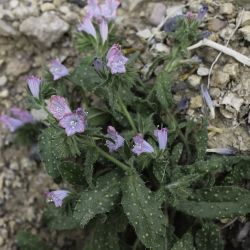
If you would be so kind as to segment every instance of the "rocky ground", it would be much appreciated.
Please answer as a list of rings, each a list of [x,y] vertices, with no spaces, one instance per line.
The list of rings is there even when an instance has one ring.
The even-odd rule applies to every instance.
[[[73,35],[76,30],[76,26],[85,12],[84,10],[85,2],[81,0],[0,0],[0,114],[6,113],[11,106],[25,107],[25,75],[30,74],[41,74],[42,70],[51,59],[58,57],[70,68],[74,64],[77,53],[73,47]],[[34,156],[35,146],[31,149],[20,147],[13,144],[13,136],[0,125],[0,249],[7,250],[16,248],[15,236],[18,230],[24,229],[33,233],[37,233],[54,245],[56,249],[73,249],[72,244],[74,237],[79,237],[79,235],[60,234],[52,233],[42,226],[41,220],[45,200],[42,192],[56,187],[40,165],[36,161]],[[216,107],[216,118],[210,121],[210,133],[209,148],[232,147],[244,153],[250,152],[250,117],[249,113],[250,97],[250,68],[243,65],[228,56],[222,55],[213,70],[210,92]],[[138,49],[144,48],[145,53],[141,54],[139,67],[141,68],[142,74],[146,74],[149,64],[149,59],[157,55],[169,52],[170,48],[166,34],[156,29],[165,15],[171,13],[176,6],[183,5],[182,10],[186,8],[194,12],[199,11],[201,0],[190,0],[185,3],[180,1],[168,1],[124,0],[119,10],[117,22],[125,34],[124,38],[129,46]],[[222,44],[226,43],[229,36],[235,29],[242,7],[233,1],[207,0],[209,12],[201,29],[212,31],[211,39]],[[208,71],[219,52],[209,48],[199,48],[192,52],[202,59],[201,64],[181,82],[186,84],[184,90],[177,92],[175,96],[176,101],[184,96],[190,99],[187,115],[196,119],[202,115],[202,100],[199,89],[200,83],[206,83]],[[250,57],[250,10],[249,5],[243,4],[246,10],[240,26],[230,40],[229,46]],[[147,38],[154,36],[148,46]]]

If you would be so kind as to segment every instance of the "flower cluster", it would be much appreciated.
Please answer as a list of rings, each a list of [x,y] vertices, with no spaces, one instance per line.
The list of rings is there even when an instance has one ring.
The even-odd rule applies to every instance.
[[[99,30],[100,34],[103,44],[105,43],[108,37],[108,23],[116,18],[116,13],[117,9],[120,4],[120,2],[116,0],[105,0],[104,4],[99,4],[97,0],[88,0],[88,4],[86,8],[87,12],[87,14],[83,19],[81,23],[77,26],[78,31],[83,31],[90,35],[96,39],[97,39],[97,35],[96,30],[94,26],[93,21],[96,21],[99,25]]]
[[[72,112],[67,101],[64,97],[53,95],[50,99],[48,107],[49,112],[59,121],[59,125],[63,128],[64,128],[67,135],[67,136],[71,136],[76,133],[81,133],[85,131],[86,125],[86,115],[85,111],[81,108],[79,108],[74,112]]]

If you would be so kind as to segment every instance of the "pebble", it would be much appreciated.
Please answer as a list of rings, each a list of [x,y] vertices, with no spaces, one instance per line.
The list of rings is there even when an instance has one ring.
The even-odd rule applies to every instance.
[[[10,62],[7,65],[6,70],[6,74],[9,76],[20,76],[18,75],[23,74],[29,71],[30,67],[30,64],[25,60],[20,60],[20,58],[15,57],[17,58],[12,58]]]
[[[208,76],[209,75],[209,71],[211,71],[207,68],[208,67],[200,66],[197,71],[197,74],[200,76]]]
[[[250,25],[249,25],[247,26],[246,26],[242,28],[239,30],[243,35],[245,40],[249,41],[250,43]]]
[[[16,37],[19,33],[10,25],[6,22],[2,20],[0,20],[0,36],[4,36],[9,37],[11,36]]]
[[[157,26],[161,23],[164,18],[166,14],[166,6],[162,3],[154,3],[150,4],[150,6],[152,5],[153,6],[148,8],[153,10],[152,11],[152,12],[150,16],[149,20],[153,25]]]
[[[236,79],[238,77],[239,73],[239,64],[237,63],[233,63],[229,64],[226,64],[223,69],[223,73],[224,72],[230,75],[230,77],[233,77],[231,78]]]
[[[227,83],[230,81],[230,77],[229,74],[222,71],[217,71],[215,72],[214,72],[211,83],[211,86],[213,86],[217,87],[222,88],[226,87]]]
[[[5,243],[4,236],[3,238],[0,234],[0,246],[4,246],[2,245]]]
[[[145,30],[138,31],[136,34],[141,38],[146,40],[147,39],[151,37],[152,35],[151,31],[148,29],[143,29]]]
[[[8,89],[2,89],[4,90],[0,91],[0,98],[5,98],[9,96],[9,92]]]
[[[11,0],[9,4],[10,8],[13,9],[17,8],[19,4],[19,1],[17,0]]]
[[[191,86],[195,87],[195,88],[199,86],[201,82],[201,77],[196,75],[192,75],[188,77],[188,81]]]
[[[230,92],[227,94],[226,94],[222,100],[221,104],[226,105],[232,106],[238,113],[240,110],[241,105],[244,103],[244,99],[242,98],[237,97],[234,93]]]
[[[1,75],[3,76],[0,76],[0,87],[4,86],[7,82],[7,77],[5,75]]]
[[[55,10],[55,5],[51,3],[45,3],[41,5],[41,11],[43,12]]]
[[[223,3],[220,7],[220,14],[225,15],[229,15],[233,14],[234,10],[234,5],[231,3]]]
[[[226,21],[223,21],[217,18],[213,18],[213,19],[208,20],[208,30],[213,32],[217,32],[226,27],[227,23]]]
[[[250,11],[245,11],[242,17],[242,19],[241,26],[245,26],[250,25]]]
[[[203,104],[203,101],[201,96],[199,95],[196,96],[191,98],[190,101],[190,108],[193,109],[201,108]]]
[[[213,98],[211,99],[218,99],[219,98],[221,94],[221,90],[218,88],[210,88],[209,92],[211,97]]]
[[[153,48],[158,52],[163,52],[167,54],[171,53],[170,52],[170,48],[164,44],[160,43],[158,43],[154,45]]]

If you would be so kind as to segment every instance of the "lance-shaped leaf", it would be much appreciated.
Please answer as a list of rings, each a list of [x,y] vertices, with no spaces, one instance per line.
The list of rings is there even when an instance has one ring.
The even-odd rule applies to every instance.
[[[218,219],[223,218],[227,218],[238,215],[244,215],[250,212],[250,193],[248,190],[237,187],[231,186],[215,186],[215,187],[203,189],[198,190],[186,200],[180,200],[174,205],[176,209],[193,216],[201,218]]]
[[[171,249],[172,250],[195,250],[195,248],[193,242],[193,237],[191,233],[187,233],[183,235],[181,239],[177,241]]]
[[[161,210],[159,202],[158,204],[151,191],[146,187],[143,181],[137,173],[133,173],[133,174],[125,177],[122,184],[122,189],[123,195],[122,200],[122,204],[124,211],[133,227],[134,227],[137,235],[140,240],[147,248],[158,249],[164,249],[166,246],[166,238],[165,240],[166,228],[165,230],[166,223],[164,215]]]
[[[74,217],[81,225],[83,227],[93,218],[97,215],[110,211],[116,202],[119,195],[120,189],[120,176],[117,172],[113,171],[102,176],[98,178],[95,188],[85,191],[81,192],[80,198],[77,202],[74,213]]]
[[[91,150],[87,151],[85,160],[84,165],[84,174],[87,182],[89,186],[92,186],[93,172],[94,165],[95,163],[98,159],[98,153],[96,151],[89,149]]]
[[[212,250],[210,249],[217,250],[223,250],[224,248],[224,243],[221,237],[219,228],[214,224],[212,222],[208,222],[208,223],[203,224],[201,229],[197,232],[195,236],[196,248],[198,250]]]
[[[68,145],[66,143],[66,139],[65,135],[61,133],[61,131],[55,128],[48,128],[44,130],[43,131],[41,135],[40,135],[38,144],[41,157],[42,160],[48,173],[52,178],[56,178],[60,177],[60,173],[58,167],[60,163],[61,159],[63,159],[67,157],[69,153]]]

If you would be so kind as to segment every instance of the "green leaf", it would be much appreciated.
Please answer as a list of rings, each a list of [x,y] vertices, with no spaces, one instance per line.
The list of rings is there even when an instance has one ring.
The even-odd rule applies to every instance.
[[[30,233],[22,231],[19,231],[17,235],[17,243],[21,250],[35,250],[33,249],[40,250],[50,250],[53,248],[51,248],[42,240],[36,235],[34,235]]]
[[[129,220],[135,229],[137,235],[140,240],[146,247],[154,249],[163,249],[166,245],[165,239],[166,229],[165,230],[166,223],[164,215],[161,210],[159,203],[157,203],[152,193],[145,185],[143,181],[137,173],[124,177],[122,188],[123,193],[122,202],[123,209]]]
[[[195,250],[195,248],[193,244],[193,237],[191,233],[186,233],[181,239],[177,241],[171,249],[172,250]],[[213,248],[209,249],[212,250],[212,249]]]
[[[119,196],[120,188],[120,176],[117,172],[113,171],[102,176],[97,179],[96,188],[81,192],[81,196],[77,202],[74,213],[74,217],[81,225],[83,227],[93,218],[97,215],[110,211],[115,204]]]
[[[211,188],[206,188],[195,191],[192,196],[190,196],[188,200],[180,200],[174,205],[176,209],[195,217],[204,218],[214,219],[227,218],[234,216],[240,215],[244,215],[250,212],[250,193],[248,190],[237,187],[231,186],[216,186]]]
[[[67,181],[71,184],[76,185],[81,185],[85,184],[84,171],[84,169],[78,164],[73,162],[67,161],[63,161],[59,166],[59,171],[63,179]]]
[[[217,250],[223,250],[224,248],[224,242],[223,242],[221,237],[219,228],[214,223],[210,222],[203,224],[201,229],[196,233],[195,238],[195,239],[197,250],[212,250],[210,249]]]
[[[74,229],[79,228],[79,225],[73,217],[73,214],[71,213],[67,214],[66,211],[62,211],[62,209],[59,209],[53,206],[49,206],[44,213],[43,217],[47,224],[50,229],[59,230],[70,230]]]
[[[174,146],[172,151],[171,154],[170,158],[172,166],[173,165],[177,165],[180,160],[183,150],[183,145],[182,143],[178,143],[178,144]]]
[[[61,132],[61,130],[54,128],[51,127],[44,130],[43,131],[39,138],[38,145],[41,158],[49,175],[53,178],[57,178],[60,177],[60,173],[58,167],[59,163],[60,165],[60,160],[65,158],[69,155],[69,150],[67,144],[65,143],[66,139],[66,135]]]
[[[85,58],[81,60],[80,64],[77,66],[75,70],[70,77],[70,80],[80,87],[84,90],[91,92],[95,92],[94,91],[102,82],[102,80],[97,73],[92,65],[93,59],[93,57],[85,57]]]
[[[91,107],[92,108],[88,108],[88,117],[87,115],[88,121],[88,125],[91,127],[104,126],[110,119],[110,114],[103,110]]]
[[[98,159],[99,154],[96,151],[92,150],[88,150],[86,154],[86,156],[84,164],[84,174],[87,182],[89,186],[92,186],[93,172],[93,168],[95,163]]]
[[[169,169],[170,171],[169,165],[169,161],[167,160],[163,160],[165,161],[156,161],[153,166],[153,171],[154,175],[156,178],[160,183],[164,183],[166,180],[168,176],[169,178]]]

